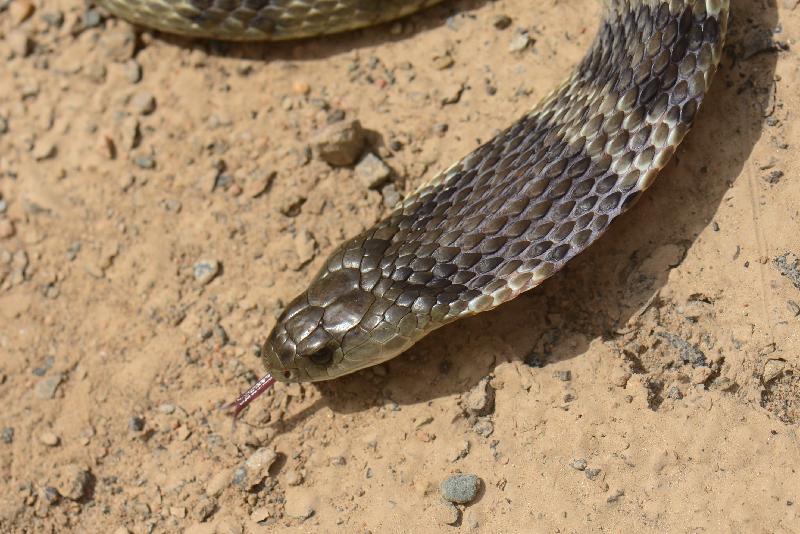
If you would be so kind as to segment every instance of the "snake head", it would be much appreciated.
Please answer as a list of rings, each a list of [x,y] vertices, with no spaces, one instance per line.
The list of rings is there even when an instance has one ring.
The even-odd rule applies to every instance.
[[[304,293],[295,298],[282,313],[261,351],[261,355],[268,370],[278,381],[297,382],[328,380],[379,363],[397,355],[413,343],[401,333],[399,326],[386,321],[385,312],[393,303],[364,288],[363,274],[359,269],[341,268],[336,270],[323,270]]]

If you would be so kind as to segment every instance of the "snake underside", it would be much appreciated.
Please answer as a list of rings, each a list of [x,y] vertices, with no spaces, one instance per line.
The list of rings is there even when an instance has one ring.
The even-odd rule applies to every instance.
[[[504,131],[443,172],[406,199],[389,217],[335,249],[306,291],[289,304],[264,345],[261,355],[277,379],[291,381],[329,379],[380,363],[398,355],[428,333],[459,318],[489,310],[540,284],[600,237],[613,220],[630,208],[670,159],[694,121],[720,60],[727,26],[729,0],[606,0],[606,13],[592,47],[567,80],[537,106]],[[348,6],[352,13],[367,6],[403,4],[415,8],[432,2],[370,2],[366,0],[213,0],[214,4],[259,5],[291,11],[293,6]],[[172,2],[168,0],[103,0],[110,5]],[[200,28],[210,16],[207,10],[194,29]],[[189,0],[194,4],[211,0]]]

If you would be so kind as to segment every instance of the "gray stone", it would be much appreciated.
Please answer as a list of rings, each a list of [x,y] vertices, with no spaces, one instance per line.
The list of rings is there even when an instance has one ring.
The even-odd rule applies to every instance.
[[[477,475],[471,474],[457,474],[446,478],[440,485],[440,491],[443,498],[447,501],[460,504],[467,504],[475,500],[479,493],[482,481]]]
[[[14,438],[14,429],[11,427],[4,427],[0,433],[0,438],[4,443],[9,444],[13,442]]]

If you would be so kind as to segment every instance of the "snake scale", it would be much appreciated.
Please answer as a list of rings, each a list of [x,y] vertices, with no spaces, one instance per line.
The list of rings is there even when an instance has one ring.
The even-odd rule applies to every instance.
[[[629,209],[667,163],[693,123],[719,63],[727,29],[729,0],[605,0],[605,14],[592,47],[567,80],[516,122],[421,187],[372,228],[336,247],[304,292],[287,305],[260,352],[269,372],[230,406],[237,413],[276,381],[314,381],[334,378],[392,359],[434,330],[457,319],[489,310],[536,286],[597,240],[617,217]],[[439,0],[101,0],[109,10],[133,22],[179,34],[239,40],[295,38],[352,29],[402,16]]]

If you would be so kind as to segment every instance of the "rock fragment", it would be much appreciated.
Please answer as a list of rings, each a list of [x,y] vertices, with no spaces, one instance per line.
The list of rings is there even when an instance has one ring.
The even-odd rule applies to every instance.
[[[309,518],[315,513],[317,504],[317,498],[310,489],[301,487],[289,487],[285,494],[285,511],[288,516],[297,519],[304,520]]]
[[[202,285],[208,285],[213,279],[217,277],[220,271],[221,265],[219,261],[215,259],[204,259],[197,262],[193,265],[193,276],[198,283]]]
[[[263,447],[258,449],[242,464],[237,468],[234,474],[233,482],[242,489],[249,490],[262,482],[269,474],[269,470],[277,457],[275,450],[270,448]]]
[[[61,496],[74,501],[80,501],[85,495],[92,478],[91,474],[85,467],[75,464],[69,464],[59,469],[57,474],[55,486]]]
[[[478,416],[484,416],[493,412],[494,408],[495,392],[491,385],[488,377],[485,377],[469,392],[464,402],[464,406],[469,413]]]
[[[141,115],[148,115],[154,112],[156,108],[156,100],[154,95],[148,91],[141,91],[134,95],[131,100],[131,105],[134,111],[135,112]]]
[[[365,155],[358,163],[355,168],[355,174],[362,186],[369,189],[378,189],[388,180],[391,174],[391,169],[377,156],[370,152]]]
[[[58,387],[62,382],[64,378],[62,374],[58,373],[44,379],[37,383],[35,387],[35,394],[37,398],[44,400],[53,399]]]
[[[457,525],[461,518],[461,511],[453,504],[446,501],[438,501],[433,508],[433,515],[438,525]]]
[[[445,479],[440,485],[440,491],[442,498],[449,502],[460,504],[467,504],[475,500],[479,493],[482,481],[477,475],[471,474],[456,474]]]
[[[60,439],[57,435],[52,432],[43,432],[39,437],[39,441],[43,444],[50,447],[55,447],[60,443]]]
[[[319,158],[333,166],[348,166],[353,164],[362,153],[365,142],[365,133],[358,119],[338,122],[328,126],[318,133],[313,140],[312,147]]]

